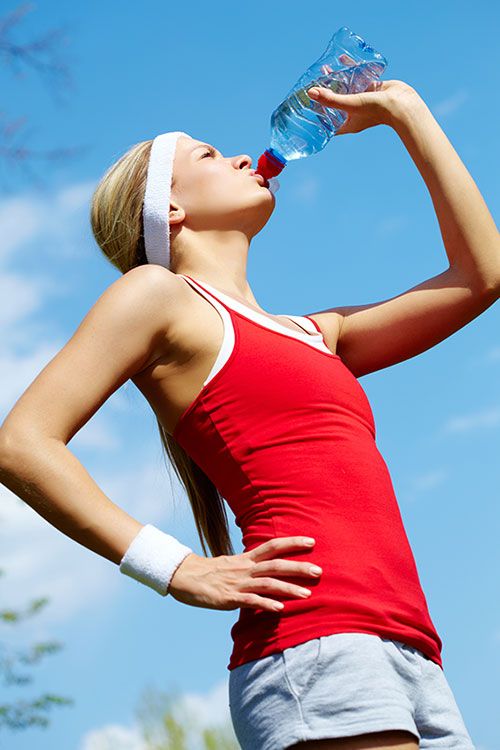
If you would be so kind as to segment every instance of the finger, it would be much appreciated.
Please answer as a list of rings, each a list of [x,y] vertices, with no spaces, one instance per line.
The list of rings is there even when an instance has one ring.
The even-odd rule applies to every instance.
[[[303,562],[288,560],[273,559],[256,563],[250,573],[251,577],[257,577],[265,575],[301,576],[306,577],[314,576],[316,579],[322,573],[322,569],[311,562]]]
[[[289,549],[312,549],[314,546],[314,539],[312,544],[308,544],[308,537],[298,536],[296,537],[280,537],[269,540],[247,552],[242,554],[256,562],[263,560],[267,560]]]
[[[378,80],[373,81],[369,84],[365,90],[365,92],[379,91],[383,89],[384,87],[384,81]]]
[[[284,604],[275,600],[262,597],[256,594],[246,593],[248,594],[241,594],[236,600],[237,605],[243,608],[251,608],[256,609],[260,608],[266,610],[275,612],[282,611],[284,607]]]
[[[279,594],[285,596],[296,596],[302,598],[308,598],[311,594],[311,590],[296,584],[289,583],[281,580],[269,577],[259,577],[248,580],[241,586],[240,590],[245,592],[252,591],[264,592],[275,594]]]
[[[345,109],[360,106],[361,102],[360,96],[358,93],[352,94],[341,94],[334,92],[330,89],[323,87],[313,87],[306,92],[310,98],[316,101],[324,102],[330,105],[334,104],[338,106],[338,108]]]

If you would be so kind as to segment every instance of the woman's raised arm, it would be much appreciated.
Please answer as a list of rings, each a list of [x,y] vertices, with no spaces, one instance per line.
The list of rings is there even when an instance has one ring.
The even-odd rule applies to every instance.
[[[318,88],[319,96],[310,96],[320,104],[341,109],[347,113],[347,118],[336,135],[355,133],[380,124],[388,125],[397,132],[418,169],[428,189],[435,209],[450,267],[462,275],[462,280],[472,289],[498,291],[500,284],[500,235],[489,210],[476,184],[442,129],[421,97],[411,86],[401,80],[375,81],[364,93],[339,95],[326,88]]]
[[[312,313],[345,364],[358,377],[413,357],[437,344],[468,323],[497,301],[500,296],[500,236],[489,210],[474,181],[425,103],[413,88],[400,81],[385,81],[373,83],[368,91],[358,94],[339,95],[327,89],[319,89],[320,94],[315,97],[309,89],[310,96],[323,105],[344,110],[348,116],[336,135],[356,133],[373,126],[383,124],[393,127],[404,143],[428,187],[436,212],[449,263],[444,271],[391,298],[369,304],[334,307]]]

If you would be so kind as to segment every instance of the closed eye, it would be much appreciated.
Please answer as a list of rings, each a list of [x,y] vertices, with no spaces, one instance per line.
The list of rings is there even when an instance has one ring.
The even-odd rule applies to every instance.
[[[211,147],[210,147],[208,151],[203,154],[201,158],[205,158],[207,156],[211,156],[215,157],[217,153],[215,148]]]

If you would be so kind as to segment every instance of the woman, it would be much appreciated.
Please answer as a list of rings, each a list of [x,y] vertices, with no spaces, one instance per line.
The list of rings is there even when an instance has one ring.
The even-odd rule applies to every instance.
[[[342,96],[320,89],[318,103],[343,109],[349,115],[338,134],[354,133],[382,123],[396,129],[432,193],[450,268],[399,296],[377,304],[329,309],[306,316],[270,315],[258,304],[245,275],[250,242],[273,213],[275,198],[254,173],[248,156],[227,157],[184,134],[176,142],[169,212],[168,262],[152,260],[153,217],[142,227],[152,141],[136,144],[104,175],[93,197],[91,217],[93,232],[103,252],[123,274],[99,298],[68,343],[42,371],[11,410],[1,428],[2,481],[63,533],[122,566],[145,527],[108,500],[65,445],[115,390],[130,377],[154,410],[165,449],[186,488],[204,551],[208,542],[212,558],[189,552],[168,576],[168,593],[184,604],[222,610],[241,609],[232,631],[234,647],[228,667],[231,716],[242,750],[400,748],[474,748],[442,669],[441,641],[432,623],[386,465],[377,448],[372,411],[357,377],[419,354],[460,329],[499,298],[500,252],[497,228],[473,180],[418,93],[402,81],[384,81],[362,94]],[[233,554],[223,502],[225,498],[243,532],[244,554]],[[320,564],[320,574],[313,574],[310,563]],[[307,547],[303,534],[316,540]]]

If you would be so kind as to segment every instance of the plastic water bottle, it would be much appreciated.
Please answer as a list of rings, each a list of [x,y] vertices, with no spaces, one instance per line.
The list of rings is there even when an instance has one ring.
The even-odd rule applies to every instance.
[[[314,85],[328,87],[335,92],[342,94],[362,92],[383,73],[388,64],[387,59],[348,28],[343,26],[333,35],[326,49],[319,59],[308,68],[272,114],[270,147],[259,157],[256,171],[269,181],[273,193],[280,187],[276,177],[290,161],[311,155],[323,149],[347,117],[342,110],[324,106],[309,98],[306,91]]]

